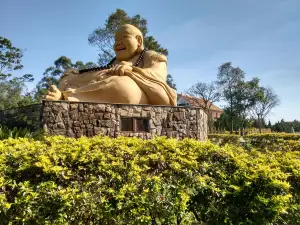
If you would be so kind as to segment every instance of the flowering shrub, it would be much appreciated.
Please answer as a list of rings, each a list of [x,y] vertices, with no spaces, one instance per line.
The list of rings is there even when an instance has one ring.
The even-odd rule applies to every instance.
[[[134,138],[117,138],[99,137],[75,139],[60,137],[46,137],[42,142],[25,139],[7,139],[0,142],[0,224],[107,224],[111,225],[128,224],[283,224],[299,224],[300,159],[300,152],[273,152],[247,151],[242,148],[228,145],[220,147],[209,142],[200,142],[189,139],[179,141],[172,139],[159,138],[146,141]]]

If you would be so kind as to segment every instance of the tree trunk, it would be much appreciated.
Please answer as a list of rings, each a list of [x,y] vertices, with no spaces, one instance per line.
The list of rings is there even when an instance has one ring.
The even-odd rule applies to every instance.
[[[245,131],[244,122],[244,117],[242,118],[241,127],[241,136],[244,136]]]
[[[231,125],[231,129],[230,133],[233,134],[233,108],[232,104],[233,104],[232,98],[231,98],[230,113]]]
[[[209,109],[204,110],[207,112],[208,118],[208,129],[210,134],[214,133],[213,132],[213,121],[212,114]]]
[[[258,120],[259,132],[261,135],[262,131],[262,122],[260,117],[258,114]]]

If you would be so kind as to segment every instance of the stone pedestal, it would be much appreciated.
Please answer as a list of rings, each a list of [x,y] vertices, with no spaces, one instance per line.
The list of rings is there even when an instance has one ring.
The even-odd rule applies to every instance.
[[[158,106],[142,105],[106,104],[83,102],[51,101],[44,101],[41,105],[38,117],[40,120],[39,127],[45,129],[49,135],[63,135],[69,137],[79,137],[83,135],[90,137],[99,134],[115,137],[121,136],[137,137],[145,139],[149,139],[158,136],[165,136],[179,139],[188,138],[192,138],[204,141],[207,137],[207,115],[201,108],[183,107]],[[123,119],[143,119],[147,125],[147,129],[142,131],[124,131],[121,125]],[[14,109],[16,114],[19,109]],[[0,123],[4,120],[0,119]]]

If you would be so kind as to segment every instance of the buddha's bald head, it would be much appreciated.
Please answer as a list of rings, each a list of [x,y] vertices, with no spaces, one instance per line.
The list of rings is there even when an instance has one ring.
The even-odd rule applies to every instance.
[[[137,28],[134,26],[129,24],[125,24],[118,29],[115,34],[115,38],[114,51],[115,51],[117,60],[121,61],[125,61],[129,60],[144,49],[143,40],[143,35],[141,31]]]

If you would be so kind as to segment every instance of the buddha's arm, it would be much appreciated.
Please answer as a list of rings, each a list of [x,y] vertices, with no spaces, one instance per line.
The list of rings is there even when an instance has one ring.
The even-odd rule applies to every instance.
[[[103,76],[106,75],[106,74],[108,70],[103,70],[99,71],[94,71],[86,72],[81,74],[77,73],[70,73],[66,75],[65,75],[61,78],[60,83],[58,87],[61,91],[65,91],[69,89],[76,89],[86,85],[92,82],[95,82],[100,79],[103,79]]]
[[[165,56],[156,53],[150,52],[151,54],[146,55],[143,62],[142,67],[133,67],[133,72],[127,72],[126,75],[130,77],[143,91],[146,95],[150,104],[161,105],[176,105],[177,103],[176,91],[168,86],[166,82],[167,72],[167,61]]]
[[[167,59],[165,56],[152,51],[151,51],[147,54],[145,54],[144,63],[143,67],[142,68],[138,67],[133,67],[133,73],[137,73],[141,75],[146,78],[152,79],[166,83],[167,71]]]

